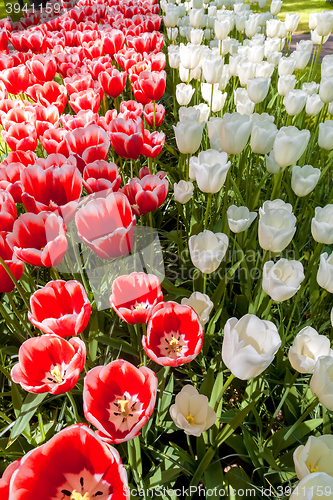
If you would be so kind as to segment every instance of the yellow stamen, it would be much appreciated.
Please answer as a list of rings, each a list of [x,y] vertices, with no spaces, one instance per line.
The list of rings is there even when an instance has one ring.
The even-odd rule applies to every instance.
[[[137,310],[140,309],[144,309],[144,306],[141,304],[139,304],[135,306],[136,311]]]
[[[127,417],[129,413],[129,407],[128,409],[129,400],[118,400],[118,404],[120,407],[121,414],[125,417]]]
[[[318,464],[316,464],[316,465],[313,469],[310,463],[309,465],[310,469],[310,473],[317,473],[318,471]]]
[[[180,347],[179,342],[175,337],[171,337],[173,338],[169,341],[169,345],[171,349],[175,352],[177,352],[181,351],[181,345]]]
[[[59,366],[55,366],[53,370],[51,372],[52,376],[56,379],[57,383],[62,383],[63,381],[63,379],[60,373],[60,369]]]
[[[189,424],[195,423],[196,421],[194,417],[195,416],[190,415],[192,414],[190,413],[186,416],[186,420],[187,420]]]
[[[90,498],[89,493],[85,493],[84,496],[83,496],[75,490],[74,489],[70,497],[70,500],[90,500]]]

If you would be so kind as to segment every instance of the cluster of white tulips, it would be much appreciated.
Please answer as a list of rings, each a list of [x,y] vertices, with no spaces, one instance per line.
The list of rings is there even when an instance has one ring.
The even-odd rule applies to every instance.
[[[235,377],[246,380],[261,374],[272,362],[277,352],[286,342],[294,339],[288,355],[291,365],[297,372],[312,374],[310,386],[312,392],[326,408],[333,410],[333,358],[328,337],[307,326],[290,337],[291,317],[284,336],[280,335],[271,313],[271,303],[278,305],[294,297],[295,304],[304,297],[305,288],[314,274],[321,294],[333,293],[333,254],[322,250],[333,242],[333,198],[323,206],[321,202],[330,169],[330,153],[333,149],[333,60],[333,54],[325,56],[319,66],[321,50],[333,29],[333,11],[311,13],[309,21],[312,39],[299,41],[291,52],[291,40],[299,25],[300,14],[286,14],[283,22],[277,18],[282,6],[282,0],[272,0],[269,11],[265,10],[266,0],[255,1],[263,11],[255,14],[244,0],[197,0],[168,2],[161,0],[168,42],[168,59],[173,78],[174,100],[174,116],[180,119],[173,127],[179,154],[179,181],[174,183],[174,195],[180,215],[188,220],[187,244],[192,265],[203,273],[203,293],[197,292],[188,300],[205,325],[213,305],[206,291],[206,280],[220,268],[230,246],[243,250],[246,242],[264,252],[260,279],[255,285],[256,294],[247,313],[239,319],[231,317],[224,326],[222,353],[223,362]],[[321,481],[330,485],[333,480],[324,478],[325,466],[307,464],[306,454],[311,455],[314,446],[326,447],[325,436],[316,446],[314,439],[305,448],[311,448],[307,452],[296,450],[297,474],[307,488]],[[294,248],[296,231],[307,232],[314,250],[305,257],[300,247],[296,253],[299,258],[291,260],[280,255],[287,247]],[[200,232],[192,231],[189,216],[200,202],[203,208]],[[315,203],[307,225],[302,218],[301,204],[305,211],[309,198]],[[269,302],[263,318],[257,315],[263,300],[267,295]],[[326,454],[332,454],[333,444],[329,439]],[[303,469],[320,475],[306,476]]]

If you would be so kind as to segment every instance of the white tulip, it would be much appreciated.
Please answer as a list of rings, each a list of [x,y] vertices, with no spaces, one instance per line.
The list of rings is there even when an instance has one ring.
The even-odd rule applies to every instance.
[[[273,261],[269,261],[264,264],[263,271],[262,288],[274,301],[281,302],[289,299],[296,294],[300,287],[301,282],[305,279],[302,262],[294,260],[289,261],[283,258],[274,263]]]
[[[195,91],[195,87],[194,89],[190,84],[186,85],[185,83],[181,83],[177,85],[176,86],[176,97],[177,101],[180,106],[185,106],[189,104]]]
[[[199,149],[201,142],[202,138],[202,134],[205,123],[204,122],[199,125],[196,121],[185,120],[177,123],[177,126],[173,126],[173,130],[174,129],[177,146],[180,152],[184,154],[193,154]]]
[[[332,18],[331,14],[326,11],[317,14],[317,24],[316,28],[318,35],[323,37],[328,36],[329,36],[332,30],[333,21]]]
[[[330,340],[324,335],[319,335],[315,329],[309,326],[307,326],[300,331],[295,338],[289,350],[289,354],[288,354],[291,365],[295,370],[301,373],[308,373],[313,374],[317,360],[322,356],[331,356],[332,352],[330,348]]]
[[[196,161],[194,159],[192,164],[195,170],[195,178],[199,188],[202,192],[209,193],[215,193],[219,191],[223,185],[226,179],[227,173],[231,165],[230,160],[228,163],[228,157],[227,153],[216,151],[218,150],[210,149],[209,150],[200,152]]]
[[[200,103],[199,105],[195,105],[194,108],[199,111],[200,115],[198,121],[199,124],[203,122],[207,122],[209,118],[210,111],[210,107],[208,106],[204,103]]]
[[[259,114],[257,113],[253,113],[250,118],[250,119],[254,124],[258,122],[265,122],[274,123],[275,119],[275,117],[274,116],[267,113],[263,113]]]
[[[177,183],[174,183],[174,196],[176,201],[182,204],[185,204],[192,198],[194,190],[194,186],[192,182],[186,182],[185,180],[181,180]]]
[[[258,78],[249,78],[247,81],[247,89],[248,95],[252,102],[257,104],[263,101],[267,96],[269,89],[271,80],[268,78],[256,77]]]
[[[220,133],[220,141],[222,150],[227,152],[229,154],[240,154],[246,146],[252,129],[252,124],[249,115],[241,115],[237,113],[230,114],[226,113],[221,124]]]
[[[204,9],[202,8],[197,9],[193,8],[189,11],[189,13],[190,25],[194,28],[199,28],[201,25],[204,13]]]
[[[253,153],[260,154],[268,154],[272,150],[274,142],[276,136],[278,131],[276,125],[269,121],[258,121],[254,123],[251,135],[251,148]]]
[[[311,39],[314,45],[320,45],[321,43],[325,44],[329,37],[329,35],[323,37],[318,34],[317,29],[313,29],[315,30],[311,31]]]
[[[283,103],[286,109],[287,114],[290,116],[294,116],[298,114],[302,111],[305,106],[307,99],[307,94],[298,88],[294,90],[289,90],[284,98]]]
[[[203,39],[204,31],[201,29],[196,28],[198,29],[192,28],[189,33],[190,41],[192,43],[196,45],[200,45]]]
[[[224,60],[219,56],[209,55],[211,56],[206,56],[202,62],[203,75],[206,80],[208,84],[214,84],[219,83],[222,76],[223,70]]]
[[[318,358],[314,370],[310,383],[310,389],[314,396],[318,397],[320,403],[328,409],[333,411],[333,357],[329,356],[323,356]]]
[[[303,51],[312,52],[313,48],[313,42],[310,40],[300,40],[300,41],[296,43],[296,51]]]
[[[169,411],[172,419],[177,427],[184,430],[185,434],[200,437],[203,432],[211,427],[216,422],[216,412],[209,406],[207,397],[199,394],[197,390],[190,384],[184,386],[180,392],[175,396],[175,404],[171,405]]]
[[[222,149],[220,141],[220,129],[223,122],[223,119],[218,117],[210,117],[207,123],[208,135],[208,136],[210,140],[210,145],[212,149],[216,149],[221,153]]]
[[[320,243],[331,244],[333,243],[333,204],[329,204],[322,208],[320,207],[315,207],[315,216],[312,220],[311,225],[311,232],[314,240]]]
[[[324,104],[321,99],[319,95],[315,93],[316,94],[309,95],[307,96],[306,109],[306,113],[311,116],[316,116],[321,111],[324,106]]]
[[[183,45],[181,42],[179,50],[180,60],[181,64],[187,69],[194,69],[199,65],[201,57],[201,50],[200,46],[192,44]]]
[[[179,121],[181,122],[186,120],[195,121],[199,124],[200,112],[200,111],[196,109],[197,108],[190,106],[192,107],[180,107],[178,112],[179,114]]]
[[[277,36],[272,38],[267,38],[264,44],[265,48],[265,57],[267,57],[268,53],[271,52],[279,52],[281,47],[281,41]]]
[[[330,152],[333,148],[333,121],[331,120],[327,120],[324,122],[319,124],[319,132],[318,143],[319,147],[320,147]]]
[[[280,170],[280,169],[279,165],[275,162],[273,149],[269,155],[265,155],[266,164],[266,168],[269,173],[274,174],[278,174]]]
[[[214,233],[208,230],[205,230],[197,235],[195,235],[190,237],[188,242],[191,259],[194,266],[204,273],[210,274],[218,268],[224,257],[227,250],[229,241],[227,236],[223,233]]]
[[[332,72],[333,70],[333,59],[332,54],[330,54],[323,57],[321,67],[321,75],[322,77],[327,76],[333,76]]]
[[[286,38],[288,34],[286,27],[286,26],[285,22],[281,22],[278,36],[281,40],[283,42]],[[281,51],[282,49],[284,47],[281,47]]]
[[[279,199],[271,201],[266,201],[259,210],[260,219],[259,220],[258,230],[259,244],[265,250],[269,250],[276,253],[282,252],[290,243],[296,231],[296,218],[292,212],[292,206]]]
[[[251,49],[248,53],[248,58],[250,62],[260,64],[258,63],[262,63],[264,56],[264,46],[262,45],[257,45],[259,46],[255,46],[251,47]]]
[[[318,13],[316,12],[311,12],[309,16],[309,27],[310,31],[313,30],[315,30],[317,26],[317,17]]]
[[[248,208],[244,206],[237,207],[236,205],[231,205],[227,211],[228,224],[231,231],[235,233],[239,233],[244,231],[248,229],[253,222],[257,216],[257,212],[250,212]]]
[[[279,76],[287,75],[291,75],[294,71],[296,67],[296,60],[290,57],[282,57],[279,62],[278,68],[278,72]]]
[[[230,23],[229,19],[220,20],[216,19],[215,21],[214,28],[217,39],[222,41],[226,39],[230,31]]]
[[[289,499],[290,500],[322,500],[323,495],[326,500],[333,500],[333,478],[327,474],[320,472],[316,472],[308,475],[300,481],[294,490]]]
[[[293,456],[297,477],[301,480],[310,474],[316,473],[325,473],[332,477],[333,477],[333,434],[325,434],[317,437],[313,436],[309,437],[305,445],[301,445],[297,447],[293,454]]]
[[[300,20],[300,15],[296,13],[290,14],[291,13],[287,13],[285,18],[285,22],[286,30],[289,32],[294,32],[297,30],[298,24]]]
[[[320,257],[320,262],[317,274],[317,281],[318,285],[333,294],[333,253],[329,257],[326,251]]]
[[[251,38],[257,33],[259,25],[259,20],[257,15],[253,15],[246,21],[245,22],[245,33],[248,38]]]
[[[315,95],[313,94],[318,94],[319,90],[319,83],[318,85],[315,81],[306,83],[308,82],[303,83],[302,88],[303,91],[307,93],[308,96]]]
[[[178,28],[167,28],[167,35],[169,40],[171,41],[175,41],[177,39],[178,33]]]
[[[166,27],[173,28],[175,27],[180,16],[180,12],[179,7],[169,3],[167,5],[166,15],[163,18],[164,23]]]
[[[264,61],[259,64],[257,64],[256,71],[256,77],[261,77],[265,79],[270,79],[273,74],[275,68],[274,64],[268,62],[268,61]]]
[[[256,73],[256,64],[249,62],[242,62],[238,64],[237,71],[241,86],[245,87],[249,78],[254,78]]]
[[[276,327],[272,322],[260,319],[256,316],[252,314],[247,314],[239,320],[233,317],[226,322],[224,329],[224,335],[222,347],[222,359],[225,364],[238,379],[246,380],[259,375],[270,365],[281,344],[281,340]]]
[[[191,306],[195,311],[198,315],[200,320],[201,325],[204,326],[209,320],[209,316],[214,306],[213,302],[210,299],[208,295],[197,292],[193,292],[189,298],[184,298],[181,300],[181,304]]]
[[[296,195],[301,197],[306,196],[315,188],[319,180],[321,172],[320,169],[315,168],[310,165],[306,165],[301,168],[297,165],[293,167],[292,172],[291,186],[293,190]]]
[[[273,16],[277,16],[279,13],[281,9],[282,4],[282,0],[272,0],[270,8],[270,11]]]
[[[267,22],[266,27],[267,37],[272,38],[274,38],[278,36],[280,28],[281,21],[276,19],[272,19],[268,21]]]
[[[176,69],[179,67],[180,62],[179,47],[176,45],[170,45],[168,48],[168,58],[170,67]]]
[[[277,51],[271,51],[267,53],[267,62],[274,65],[274,67],[277,67],[281,58],[282,58],[282,53],[281,53]]]
[[[283,169],[297,162],[306,150],[310,137],[310,131],[305,129],[304,130],[300,130],[292,126],[287,127],[282,127],[276,136],[273,148],[275,162]]]
[[[294,75],[283,75],[279,77],[278,82],[278,92],[280,96],[286,96],[287,93],[291,90],[293,90],[296,84],[296,76]]]
[[[327,104],[333,101],[333,76],[329,77],[322,77],[320,84],[319,91],[319,95],[322,101]]]
[[[307,51],[295,50],[290,56],[291,58],[296,60],[296,64],[295,69],[298,70],[304,70],[307,65],[309,62],[311,55],[311,51]]]

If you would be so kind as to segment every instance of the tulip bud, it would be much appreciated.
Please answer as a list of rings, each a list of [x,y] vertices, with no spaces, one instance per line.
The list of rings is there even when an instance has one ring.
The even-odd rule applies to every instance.
[[[263,273],[262,288],[271,298],[277,302],[281,302],[287,300],[296,294],[300,287],[301,283],[304,279],[303,265],[299,261],[293,260],[289,261],[283,258],[275,263],[271,261],[266,262],[263,269]]]
[[[298,130],[296,127],[290,126],[288,127],[282,127],[276,136],[273,148],[275,162],[283,169],[296,163],[306,150],[310,137],[310,130]]]
[[[333,352],[330,348],[330,340],[324,335],[319,335],[317,331],[309,326],[302,329],[295,338],[294,341],[289,350],[289,359],[292,367],[300,373],[314,373],[315,365],[320,356],[331,356]]]
[[[265,78],[258,77],[256,78],[249,78],[247,82],[247,87],[248,95],[252,102],[257,104],[263,101],[266,97],[268,93],[270,85],[270,78],[265,79]]]
[[[240,154],[246,146],[248,140],[252,129],[252,124],[249,115],[241,115],[237,112],[232,114],[227,113],[224,115],[220,130],[220,139],[222,150],[226,151],[229,154]]]
[[[208,84],[214,84],[219,83],[222,76],[224,61],[221,57],[217,57],[213,55],[209,55],[203,59],[202,64],[203,75],[206,80]]]
[[[235,233],[239,233],[244,231],[248,229],[257,216],[257,212],[250,212],[248,208],[244,206],[237,207],[236,205],[231,205],[227,211],[228,223],[230,230]]]
[[[333,76],[329,77],[323,77],[321,80],[319,90],[319,95],[322,101],[327,104],[333,101]]]
[[[300,113],[305,106],[307,99],[307,94],[299,89],[294,90],[289,90],[284,98],[283,103],[286,109],[287,114],[290,116],[294,116]]]
[[[317,206],[315,209],[315,216],[312,220],[311,225],[311,232],[314,240],[320,243],[331,244],[333,243],[333,204],[328,204],[322,208]]]
[[[275,68],[274,64],[268,62],[268,61],[264,61],[256,66],[256,78],[259,77],[261,77],[265,79],[270,79],[273,73]]]
[[[318,143],[319,147],[320,147],[330,152],[333,148],[333,121],[331,120],[327,120],[324,122],[319,124],[319,132]]]
[[[317,22],[316,28],[318,35],[322,37],[329,36],[332,30],[332,26],[333,22],[332,18],[331,13],[327,12],[328,11],[324,11],[322,12],[317,14],[316,20]]]
[[[300,15],[296,13],[293,14],[287,13],[285,18],[285,22],[286,30],[289,32],[294,32],[297,30],[298,24],[300,20]]]
[[[278,174],[280,170],[280,169],[279,165],[275,162],[273,149],[269,155],[265,155],[266,164],[266,168],[269,173],[274,174]]]
[[[282,0],[272,0],[270,8],[270,11],[273,16],[277,16],[279,13],[281,9],[282,4]]]
[[[209,316],[214,306],[213,302],[210,299],[208,295],[197,292],[193,292],[189,298],[183,298],[181,301],[181,305],[187,305],[192,307],[199,316],[201,325],[204,326],[209,320]]]
[[[199,111],[200,115],[198,121],[199,124],[203,122],[207,122],[209,118],[210,111],[210,107],[208,106],[204,103],[200,103],[199,105],[194,106],[195,109]],[[213,110],[214,108],[214,95],[213,97]]]
[[[316,29],[312,31],[311,32],[311,39],[314,45],[318,45],[326,43],[329,37],[329,35],[323,37],[318,34],[317,29]]]
[[[204,9],[202,8],[197,9],[193,8],[189,11],[189,13],[190,25],[194,28],[198,28],[201,26],[202,20],[204,13]]]
[[[222,359],[225,364],[238,379],[247,380],[260,374],[270,365],[281,344],[281,340],[277,328],[272,322],[260,319],[256,316],[252,314],[247,314],[239,320],[234,317],[229,319],[226,323],[224,329],[224,335],[222,347]]]
[[[306,108],[306,113],[311,116],[316,116],[321,111],[324,106],[324,104],[317,93],[312,95],[308,95],[307,97]]]
[[[293,90],[296,84],[296,76],[294,75],[283,75],[279,77],[278,82],[278,91],[279,95],[284,96],[289,92],[287,91]]]
[[[320,403],[328,409],[332,411],[333,409],[333,357],[329,356],[323,356],[318,358],[314,370],[310,383],[310,389],[314,396],[318,397]]]
[[[291,75],[294,71],[296,67],[296,61],[294,58],[288,57],[282,57],[279,62],[278,68],[278,72],[279,76],[287,75]]]
[[[187,69],[194,69],[199,65],[201,57],[201,50],[200,46],[192,44],[187,44],[185,47],[185,45],[181,43],[180,46],[179,50],[180,60],[181,64]]]
[[[314,168],[310,165],[306,165],[301,168],[297,165],[293,167],[292,172],[291,186],[293,190],[296,195],[302,197],[308,195],[316,186],[319,180],[321,172],[320,169]]]
[[[213,272],[218,268],[224,257],[228,247],[228,237],[223,233],[214,233],[208,230],[205,230],[197,235],[191,236],[188,243],[191,259],[194,266],[204,273],[209,274]]]
[[[221,153],[222,149],[220,141],[220,132],[221,124],[223,123],[223,119],[218,117],[210,117],[207,123],[208,132],[208,136],[210,140],[210,145],[212,149],[216,149]]]
[[[176,201],[182,204],[185,204],[192,198],[194,190],[194,186],[192,182],[186,182],[185,180],[181,180],[177,183],[174,183],[174,196]]]
[[[317,274],[317,281],[318,285],[333,294],[333,253],[329,257],[326,251],[320,257],[320,262]]]
[[[170,45],[168,48],[168,52],[169,64],[171,68],[173,68],[177,69],[179,66],[180,62],[179,47],[176,45]]]
[[[178,112],[179,114],[179,121],[181,122],[187,120],[199,122],[200,114],[200,113],[196,108],[192,106],[193,107],[180,107]]]

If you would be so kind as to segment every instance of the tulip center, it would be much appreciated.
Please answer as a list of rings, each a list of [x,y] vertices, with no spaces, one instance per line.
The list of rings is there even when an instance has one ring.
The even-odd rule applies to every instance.
[[[64,381],[66,373],[66,370],[63,370],[63,367],[56,365],[54,368],[47,373],[45,379],[42,381],[46,383],[60,384]]]
[[[187,350],[187,341],[184,340],[184,334],[174,333],[171,332],[166,334],[161,340],[161,344],[158,346],[160,349],[162,355],[170,357],[171,359],[175,359],[183,355]]]
[[[309,467],[310,473],[317,473],[318,471],[318,465],[317,463],[313,469],[311,464],[310,462]]]
[[[189,424],[195,423],[196,421],[194,417],[190,412],[186,417],[186,421],[187,420]]]
[[[127,392],[121,397],[116,397],[113,403],[111,403],[110,416],[110,421],[112,421],[116,428],[122,432],[129,431],[139,420],[142,413],[142,403],[138,400],[136,396],[132,396]]]
[[[86,489],[84,484],[85,480],[84,477],[80,477],[80,484],[79,489],[81,489],[81,493],[80,493],[75,489],[72,490],[64,489],[61,490],[62,495],[61,500],[92,500],[96,499],[101,496],[104,498],[105,493],[102,492],[104,491],[99,490],[93,494],[90,494],[87,490],[84,494],[84,492]]]
[[[84,496],[83,496],[75,490],[74,489],[70,497],[70,500],[90,500],[90,496],[89,493],[85,493]]]

